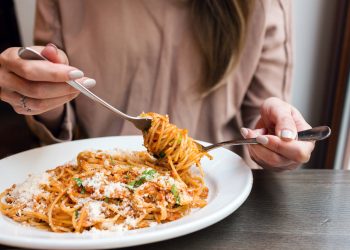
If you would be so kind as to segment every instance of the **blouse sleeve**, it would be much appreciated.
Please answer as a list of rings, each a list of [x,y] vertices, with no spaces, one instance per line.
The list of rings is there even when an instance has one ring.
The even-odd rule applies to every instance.
[[[268,3],[262,0],[265,14],[265,20],[264,41],[262,47],[261,55],[257,67],[250,85],[242,103],[242,117],[244,126],[252,128],[254,127],[259,117],[259,109],[265,99],[271,97],[277,97],[289,102],[290,96],[292,69],[292,50],[291,27],[291,10],[290,1],[286,0],[273,0]]]
[[[51,0],[37,0],[36,7],[36,14],[34,36],[34,43],[37,45],[45,45],[50,42],[55,44],[58,48],[64,49],[59,11],[58,5],[57,1]],[[26,116],[27,123],[32,132],[36,135],[43,144],[49,144],[66,141],[69,141],[73,139],[73,131],[75,131],[76,122],[74,109],[70,102],[65,105],[64,117],[61,124],[59,133],[55,137],[52,133],[44,124],[36,119],[35,116]]]

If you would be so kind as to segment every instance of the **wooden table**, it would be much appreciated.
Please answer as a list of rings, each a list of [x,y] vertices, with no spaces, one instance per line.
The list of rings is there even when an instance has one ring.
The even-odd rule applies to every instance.
[[[253,171],[254,181],[252,192],[244,204],[229,217],[207,228],[189,235],[166,241],[130,248],[131,250],[142,249],[186,249],[190,250],[205,249],[350,249],[350,171],[320,170],[300,170],[288,172],[276,173],[260,170]]]

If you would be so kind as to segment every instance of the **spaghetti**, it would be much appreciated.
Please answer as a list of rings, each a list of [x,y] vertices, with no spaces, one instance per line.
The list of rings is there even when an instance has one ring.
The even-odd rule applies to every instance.
[[[200,169],[202,176],[204,175],[200,163],[201,157],[206,156],[210,159],[213,158],[206,152],[201,150],[193,139],[189,137],[186,129],[180,129],[169,122],[169,117],[160,115],[156,113],[147,113],[142,116],[151,117],[152,119],[152,124],[149,130],[143,132],[144,141],[144,145],[147,149],[149,153],[156,157],[161,165],[168,167],[171,167],[174,175],[181,179],[187,177],[187,173],[191,166],[195,165]]]
[[[187,131],[178,129],[170,124],[167,117],[150,113],[153,119],[152,126],[144,135],[145,145],[150,153],[146,152],[108,151],[83,151],[77,157],[76,162],[71,162],[47,171],[39,176],[30,176],[24,183],[10,187],[0,194],[0,210],[3,214],[16,221],[50,231],[57,232],[75,232],[79,233],[97,230],[122,231],[147,227],[176,220],[188,214],[192,208],[201,208],[205,206],[208,190],[204,182],[203,174],[196,174],[190,171],[191,165],[196,164],[201,170],[200,159],[205,153],[197,151],[193,140],[187,136]]]

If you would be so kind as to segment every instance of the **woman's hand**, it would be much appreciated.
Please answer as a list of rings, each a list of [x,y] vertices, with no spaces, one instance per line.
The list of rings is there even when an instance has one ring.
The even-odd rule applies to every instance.
[[[295,169],[299,165],[308,161],[314,148],[314,142],[296,141],[297,132],[303,130],[310,129],[311,127],[304,119],[298,110],[289,104],[277,98],[268,98],[263,104],[260,111],[261,116],[257,123],[255,130],[244,128],[240,129],[242,134],[245,138],[255,138],[256,136],[260,145],[249,145],[249,152],[252,159],[258,164],[264,168],[279,170]]]
[[[67,57],[63,51],[59,50],[51,43],[46,46],[37,46],[31,47],[39,52],[50,61],[30,60],[23,60],[18,55],[19,48],[9,48],[0,54],[0,99],[10,104],[17,113],[27,115],[37,115],[52,110],[60,110],[53,115],[57,117],[63,113],[63,104],[68,102],[76,97],[80,93],[75,89],[64,82],[70,80],[77,80],[85,86],[89,88],[95,85],[95,80],[84,77],[83,72],[73,67],[68,65],[68,61]]]

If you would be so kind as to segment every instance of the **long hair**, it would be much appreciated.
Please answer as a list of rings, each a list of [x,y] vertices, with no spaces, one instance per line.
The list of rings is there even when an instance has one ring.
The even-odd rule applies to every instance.
[[[223,80],[228,72],[234,68],[240,56],[244,43],[249,16],[253,8],[254,0],[192,0],[191,5],[192,16],[196,39],[203,57],[203,77],[201,85],[203,92],[212,89]]]

